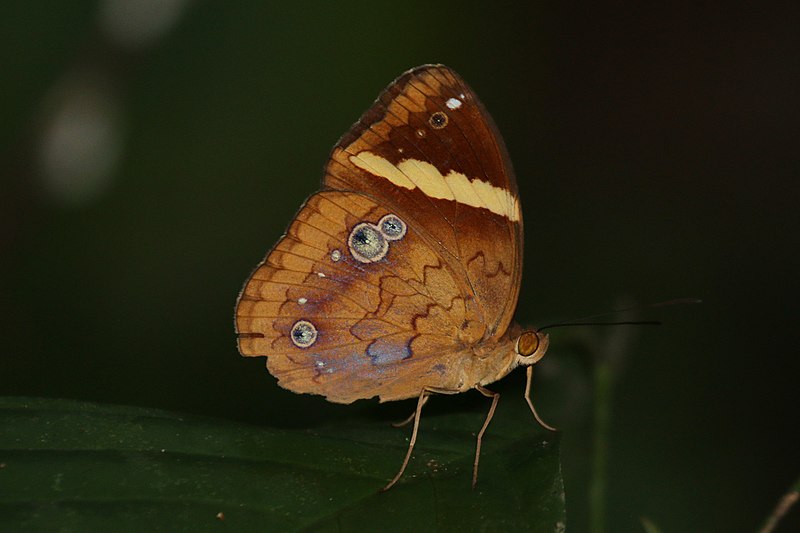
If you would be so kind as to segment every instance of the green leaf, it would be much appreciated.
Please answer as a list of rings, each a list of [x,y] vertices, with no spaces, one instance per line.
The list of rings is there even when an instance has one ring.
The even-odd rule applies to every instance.
[[[417,447],[404,479],[387,493],[377,493],[396,471],[406,450],[409,428],[396,429],[378,421],[346,423],[314,430],[281,430],[147,409],[34,398],[0,398],[0,531],[71,530],[81,531],[204,530],[258,531],[317,530],[425,531],[458,529],[496,531],[520,530],[543,531],[564,530],[564,496],[557,438],[534,431],[519,420],[502,419],[501,408],[484,441],[478,487],[470,489],[475,429],[480,426],[480,412],[423,416]]]

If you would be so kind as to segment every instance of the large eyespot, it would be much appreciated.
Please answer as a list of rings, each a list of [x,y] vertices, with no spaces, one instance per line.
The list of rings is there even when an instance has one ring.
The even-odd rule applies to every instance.
[[[448,123],[448,116],[444,112],[438,111],[430,116],[429,120],[429,124],[435,129],[441,129],[445,127]]]
[[[388,250],[388,242],[377,226],[369,223],[360,223],[353,228],[348,239],[348,246],[354,258],[363,263],[377,262],[384,257]]]
[[[311,322],[304,320],[298,320],[293,326],[290,334],[293,344],[300,348],[307,348],[314,344],[318,337],[318,333],[315,327]]]
[[[378,227],[380,231],[387,240],[392,241],[400,240],[405,236],[407,229],[405,222],[397,216],[393,214],[390,214],[383,217],[378,223]]]

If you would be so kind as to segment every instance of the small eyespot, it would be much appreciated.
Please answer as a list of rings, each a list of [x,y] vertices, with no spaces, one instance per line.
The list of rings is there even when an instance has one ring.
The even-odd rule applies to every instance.
[[[293,326],[290,334],[293,344],[300,348],[307,348],[314,344],[317,339],[318,333],[316,329],[312,323],[305,320],[298,320]]]
[[[333,262],[337,262],[341,260],[342,254],[341,256],[341,252],[339,249],[335,249],[331,252],[330,257]]]
[[[388,242],[377,226],[369,223],[360,223],[353,228],[348,239],[348,246],[354,258],[363,263],[377,262],[384,257],[388,251]]]
[[[447,126],[449,120],[446,114],[440,111],[437,111],[430,116],[429,120],[429,124],[435,129],[441,129]]]
[[[378,228],[385,238],[390,241],[396,241],[401,239],[405,236],[407,229],[405,222],[397,216],[393,214],[390,214],[383,217],[378,223]]]

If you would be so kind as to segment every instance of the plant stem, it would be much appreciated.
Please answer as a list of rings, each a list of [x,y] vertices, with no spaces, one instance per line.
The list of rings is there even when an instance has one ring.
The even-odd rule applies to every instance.
[[[606,522],[606,486],[610,420],[611,416],[611,404],[613,385],[611,364],[604,358],[595,365],[594,377],[594,402],[595,408],[593,440],[594,448],[592,471],[589,491],[590,519],[590,532],[595,533],[604,533]]]
[[[593,442],[594,446],[593,461],[589,491],[589,525],[591,533],[604,533],[607,525],[606,515],[608,476],[608,459],[614,385],[622,371],[634,334],[632,327],[618,327],[601,342],[596,342],[591,345],[600,347],[596,352],[596,362],[593,375],[594,395],[594,421]],[[626,320],[632,320],[636,317],[631,313],[626,313],[621,317]]]

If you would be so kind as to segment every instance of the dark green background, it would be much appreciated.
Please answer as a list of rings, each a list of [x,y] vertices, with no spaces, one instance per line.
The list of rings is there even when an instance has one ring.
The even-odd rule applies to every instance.
[[[260,361],[237,356],[232,323],[233,302],[245,277],[279,236],[303,199],[317,187],[329,148],[388,82],[406,69],[425,62],[442,62],[456,69],[480,95],[504,134],[517,172],[526,225],[526,268],[518,312],[520,323],[539,324],[612,309],[623,301],[646,303],[684,296],[702,297],[704,305],[645,312],[666,322],[661,328],[640,328],[624,362],[614,397],[609,470],[609,520],[612,531],[637,530],[640,515],[649,517],[665,531],[752,531],[800,471],[798,427],[798,269],[798,180],[800,13],[795,4],[744,8],[733,5],[645,7],[636,2],[573,6],[408,2],[291,3],[198,2],[189,4],[170,31],[146,48],[132,49],[115,44],[100,28],[96,2],[5,2],[0,9],[2,96],[0,103],[0,163],[3,175],[0,197],[0,394],[71,398],[163,408],[283,427],[301,427],[368,414],[390,419],[412,406],[333,405],[279,389]],[[47,193],[37,158],[54,92],[64,80],[89,73],[120,106],[122,149],[107,189],[84,202],[66,203]],[[592,410],[589,374],[564,345],[574,330],[555,330],[534,391],[545,418],[561,428],[570,530],[584,530]],[[522,381],[510,377],[501,404],[520,401]],[[457,398],[437,399],[440,410],[464,408]],[[609,331],[589,331],[601,340]]]

